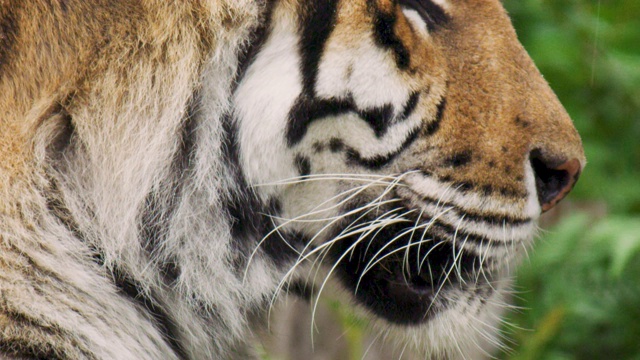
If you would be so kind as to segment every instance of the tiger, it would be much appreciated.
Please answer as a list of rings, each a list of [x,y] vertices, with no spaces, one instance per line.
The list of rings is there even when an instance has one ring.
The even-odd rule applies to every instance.
[[[499,324],[510,299],[512,271],[535,240],[540,215],[555,206],[574,186],[586,163],[581,140],[570,118],[519,42],[506,12],[499,0],[32,0],[0,2],[0,355],[8,359],[242,359],[254,357],[254,334],[267,325],[269,309],[288,294],[317,298],[334,286],[339,299],[372,322],[371,328],[427,359],[471,359],[489,356],[500,339]]]

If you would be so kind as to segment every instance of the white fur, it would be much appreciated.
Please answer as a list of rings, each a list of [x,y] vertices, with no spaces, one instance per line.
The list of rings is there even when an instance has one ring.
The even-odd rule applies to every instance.
[[[397,109],[401,109],[408,98],[411,89],[407,88],[406,82],[398,71],[393,56],[376,46],[369,34],[361,39],[353,40],[347,44],[342,43],[343,39],[329,39],[319,69],[316,91],[319,98],[343,97],[347,95],[353,96],[356,105],[362,109],[366,109],[389,104],[393,105]],[[347,46],[349,51],[344,51]]]
[[[429,36],[429,33],[427,29],[427,24],[417,11],[405,8],[404,7],[403,12],[406,17],[412,24],[415,30],[417,30],[421,35],[425,37]]]
[[[242,151],[242,162],[244,171],[251,184],[273,182],[297,175],[293,166],[294,156],[288,150],[284,136],[289,112],[301,91],[301,74],[299,73],[298,36],[296,32],[297,25],[294,19],[287,18],[283,10],[274,13],[274,26],[272,35],[248,71],[235,94],[236,114],[240,130],[240,143]],[[267,192],[263,196],[268,197],[271,193]]]
[[[535,220],[539,217],[539,204],[537,213],[535,207],[527,201],[526,205],[522,202],[515,203],[504,201],[489,197],[484,197],[475,193],[466,194],[456,189],[454,185],[440,182],[431,177],[427,177],[419,174],[409,174],[406,179],[411,188],[419,194],[444,201],[452,203],[464,209],[469,209],[470,212],[477,211],[507,215],[519,214],[522,218],[531,218]],[[533,192],[528,191],[535,196],[536,192],[534,187]],[[531,191],[529,180],[527,188]]]

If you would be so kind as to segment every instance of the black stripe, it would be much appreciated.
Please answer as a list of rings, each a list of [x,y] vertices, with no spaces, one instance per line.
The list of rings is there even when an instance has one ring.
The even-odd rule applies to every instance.
[[[266,205],[262,203],[254,192],[249,186],[242,171],[240,160],[237,125],[231,116],[227,115],[222,118],[223,136],[223,158],[225,162],[225,167],[230,171],[236,190],[224,198],[223,205],[231,219],[231,234],[233,238],[233,245],[238,247],[240,253],[250,254],[253,249],[245,243],[247,239],[253,239],[261,235],[264,221],[260,213],[267,213],[266,209]]]
[[[349,98],[341,99],[315,100],[315,85],[319,69],[319,64],[327,41],[335,26],[337,15],[337,0],[324,0],[311,3],[308,8],[302,9],[299,19],[299,24],[302,31],[299,42],[299,46],[301,57],[301,71],[303,78],[303,90],[290,112],[286,132],[286,136],[289,147],[297,144],[305,135],[309,125],[314,121],[327,116],[341,114],[354,109],[353,100]]]
[[[238,67],[235,78],[235,82],[236,86],[241,81],[250,65],[252,64],[268,39],[271,33],[272,27],[272,20],[274,11],[278,2],[277,0],[268,0],[263,13],[260,18],[258,27],[252,31],[247,42],[247,45],[243,47],[238,55]]]
[[[474,222],[478,222],[490,224],[495,226],[510,225],[521,225],[530,223],[533,220],[529,218],[518,218],[507,215],[495,214],[483,214],[463,208],[453,203],[442,201],[438,201],[437,199],[427,196],[420,195],[421,201],[442,208],[451,208],[457,213],[466,220]]]
[[[235,185],[234,191],[223,198],[223,207],[229,217],[231,224],[232,245],[234,249],[233,267],[242,275],[246,265],[246,261],[263,235],[267,233],[267,223],[268,219],[264,214],[276,214],[279,208],[277,203],[266,204],[261,201],[249,185],[243,173],[240,161],[240,147],[238,137],[239,129],[231,114],[227,114],[222,117],[222,157]],[[239,63],[235,78],[235,83],[233,91],[242,80],[248,69],[255,60],[269,38],[273,27],[273,16],[279,0],[268,0],[261,16],[260,24],[252,33],[249,38],[248,45],[242,48],[238,56]]]
[[[430,0],[399,0],[400,5],[418,12],[427,25],[427,29],[430,31],[434,31],[441,27],[446,25],[450,21],[450,17],[446,13],[441,7]]]
[[[311,165],[310,160],[309,158],[302,155],[296,155],[295,159],[294,161],[300,175],[301,176],[306,176],[310,175],[311,171]]]
[[[446,236],[450,239],[446,240],[450,242],[456,240],[456,243],[471,243],[478,246],[510,247],[517,241],[511,240],[507,240],[503,241],[491,239],[485,236],[469,232],[462,228],[458,228],[455,226],[444,222],[440,220],[429,219],[427,222],[433,222],[430,228],[431,232],[440,231],[442,236]]]
[[[237,138],[238,131],[237,126],[230,116],[226,116],[223,120],[224,140],[223,157],[236,185],[236,191],[223,198],[223,205],[226,210],[231,222],[232,244],[234,251],[233,265],[239,276],[243,275],[249,258],[260,240],[275,227],[269,216],[277,216],[280,212],[280,203],[273,199],[267,203],[262,202],[257,195],[249,185],[241,169],[239,157],[239,146]],[[276,265],[284,267],[296,259],[298,254],[291,246],[295,248],[306,243],[306,239],[296,234],[290,234],[285,231],[280,231],[273,234],[260,245],[262,250],[273,260]]]
[[[336,116],[348,113],[355,108],[352,98],[338,99],[332,99],[322,100],[324,99],[313,100],[309,97],[305,95],[301,95],[296,102],[290,111],[286,131],[286,135],[288,146],[292,147],[300,142],[305,135],[311,123],[317,120],[331,116]]]
[[[199,90],[195,90],[188,104],[180,133],[180,144],[172,160],[170,177],[162,188],[148,194],[145,200],[145,205],[138,218],[140,236],[144,249],[151,255],[158,251],[169,232],[174,213],[181,202],[186,183],[193,175],[193,166],[197,150],[197,130],[199,113],[202,105],[202,96]],[[167,282],[172,283],[178,279],[180,272],[178,262],[169,260],[159,265]]]
[[[348,161],[354,164],[373,170],[377,170],[388,164],[413,143],[419,136],[420,130],[415,128],[407,137],[400,147],[395,150],[395,151],[385,155],[381,155],[370,158],[365,158],[355,149],[345,146],[347,154]]]
[[[156,323],[163,337],[174,351],[175,355],[181,359],[189,359],[186,352],[179,340],[178,333],[179,331],[168,313],[153,299],[149,298],[138,283],[126,275],[117,267],[112,270],[112,274],[114,283],[122,293],[143,307]]]
[[[424,130],[425,135],[430,136],[434,134],[439,130],[441,122],[443,118],[444,112],[446,108],[447,103],[446,98],[443,98],[437,108],[436,118],[429,122],[428,126]]]
[[[395,34],[395,26],[397,22],[397,17],[395,12],[387,13],[378,8],[377,0],[368,0],[367,6],[373,17],[374,33],[376,43],[383,48],[390,49],[394,54],[397,67],[402,70],[407,69],[410,64],[410,53],[399,37]]]
[[[388,104],[381,107],[371,108],[373,109],[358,110],[358,115],[370,125],[378,139],[385,135],[391,123],[393,116],[393,105]]]
[[[473,151],[469,149],[465,149],[467,150],[460,151],[450,156],[449,156],[442,160],[442,165],[446,167],[457,168],[463,167],[467,165],[472,161],[473,157]]]
[[[410,95],[410,96],[407,102],[404,107],[404,109],[401,116],[398,120],[404,120],[410,117],[416,109],[420,98],[420,92],[415,92]]]
[[[310,100],[310,98],[304,95],[300,96],[290,111],[286,132],[287,143],[290,147],[299,143],[305,135],[310,125],[315,121],[323,119],[327,117],[343,115],[349,113],[355,113],[371,127],[376,137],[381,139],[387,132],[389,127],[410,117],[417,107],[420,96],[420,92],[414,92],[410,96],[405,105],[400,116],[394,119],[394,110],[393,105],[387,104],[377,107],[365,109],[359,109],[351,95],[344,98],[318,99]]]
[[[324,0],[309,2],[301,12],[299,19],[299,24],[302,31],[299,44],[300,52],[302,56],[301,70],[303,77],[303,93],[310,98],[315,98],[315,85],[317,77],[319,64],[324,51],[325,45],[335,27],[337,16],[337,8],[338,0]]]

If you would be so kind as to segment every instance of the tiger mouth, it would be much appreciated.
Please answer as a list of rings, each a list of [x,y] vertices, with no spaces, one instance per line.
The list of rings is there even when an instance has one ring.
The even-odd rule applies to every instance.
[[[456,235],[438,227],[431,218],[416,214],[403,216],[404,219],[367,233],[355,230],[353,235],[344,237],[345,226],[337,235],[343,238],[330,247],[329,254],[335,266],[335,272],[341,281],[354,295],[357,301],[376,315],[398,325],[418,325],[426,322],[437,314],[452,306],[454,302],[464,298],[469,301],[478,297],[482,303],[489,298],[494,290],[494,282],[500,279],[500,270],[505,259],[473,251],[463,244],[464,239],[456,239]],[[376,216],[357,220],[360,225],[354,225],[356,219],[346,219],[353,229],[362,228],[376,221]],[[414,214],[410,208],[401,208],[397,213]]]

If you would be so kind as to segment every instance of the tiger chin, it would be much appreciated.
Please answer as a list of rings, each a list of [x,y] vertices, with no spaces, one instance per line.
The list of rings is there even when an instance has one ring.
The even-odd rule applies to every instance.
[[[321,295],[332,282],[342,289],[341,299],[369,318],[380,332],[393,333],[400,343],[426,359],[485,358],[497,344],[500,316],[508,298],[510,273],[536,235],[537,219],[570,192],[585,164],[581,141],[569,117],[520,44],[498,0],[218,0],[160,1],[49,0],[0,3],[0,356],[6,358],[117,359],[206,359],[247,358],[251,333],[290,286],[301,281]]]

